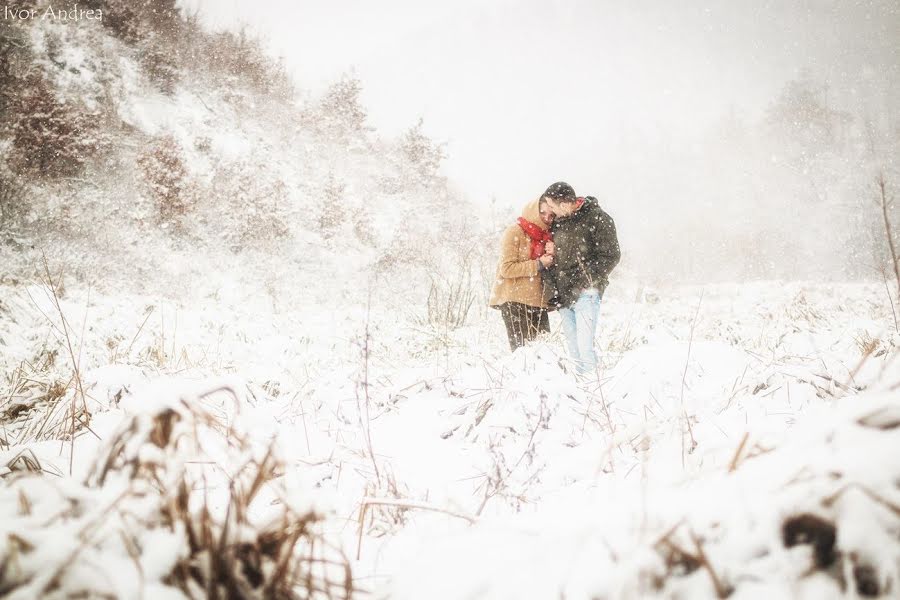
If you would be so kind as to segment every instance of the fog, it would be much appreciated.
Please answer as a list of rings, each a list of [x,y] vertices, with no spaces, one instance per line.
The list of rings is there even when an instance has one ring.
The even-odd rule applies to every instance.
[[[867,198],[875,172],[887,170],[892,180],[900,119],[900,9],[896,2],[617,2],[509,0],[490,4],[467,1],[442,4],[406,0],[319,2],[270,1],[249,11],[241,3],[188,1],[211,27],[246,27],[266,39],[273,53],[284,57],[302,93],[312,98],[346,73],[361,79],[369,123],[383,134],[397,135],[423,118],[425,132],[446,145],[446,173],[476,207],[467,216],[502,225],[526,201],[535,197],[552,181],[567,180],[582,194],[598,196],[619,226],[626,271],[663,278],[728,279],[747,277],[870,277],[877,271],[881,249],[869,211],[877,209]],[[800,140],[809,127],[786,132],[797,119],[788,114],[773,126],[770,110],[790,81],[804,81],[843,129]],[[808,117],[809,107],[797,106],[796,95],[782,104]],[[852,233],[846,233],[847,218],[859,221]]]
[[[0,590],[5,598],[501,599],[895,598],[900,584],[900,265],[890,235],[900,249],[900,3],[867,2],[448,0],[441,4],[412,0],[188,0],[173,11],[173,0],[70,0],[73,15],[76,1],[104,13],[103,20],[31,17],[52,0],[22,0],[0,26],[0,541]],[[514,217],[558,179],[593,197],[615,221],[622,262],[608,221],[591,203],[567,226],[540,232]]]

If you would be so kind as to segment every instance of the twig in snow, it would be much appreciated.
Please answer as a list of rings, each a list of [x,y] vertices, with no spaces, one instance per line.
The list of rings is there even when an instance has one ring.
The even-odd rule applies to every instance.
[[[880,504],[892,512],[900,518],[900,504],[891,501],[883,497],[863,484],[853,482],[843,486],[828,497],[822,499],[822,504],[827,507],[831,507],[837,500],[841,496],[846,492],[853,488],[857,488],[874,501]]]
[[[879,202],[882,212],[882,216],[885,228],[885,233],[891,256],[892,264],[898,288],[898,293],[900,293],[900,262],[894,242],[891,226],[888,214],[888,207],[892,203],[892,199],[888,199],[885,176],[882,170],[876,179],[876,184],[879,194]]]
[[[855,384],[855,378],[864,365],[872,355],[875,349],[874,344],[866,349],[860,360],[854,369],[849,373],[848,378],[845,383],[839,386],[849,391],[851,382]]]
[[[598,389],[599,395],[600,393],[602,412],[606,419],[609,429],[609,433],[611,436],[615,434],[615,427],[612,421],[609,407],[609,403],[605,400],[605,396],[603,392],[603,387],[601,384]]]
[[[146,323],[149,319],[155,308],[156,307],[151,305],[147,311],[147,315],[134,336],[128,346],[126,350],[126,356],[129,355],[133,345],[143,329]]]
[[[689,451],[688,449],[688,454],[692,453],[697,446],[697,442],[693,435],[691,421],[689,416],[684,411],[683,415],[688,428],[688,432],[690,436],[691,442],[691,447]]]
[[[881,271],[886,292],[890,304],[896,331],[900,334],[900,324],[898,324],[898,319],[893,300],[891,292],[888,285],[887,279],[886,272],[882,265]]]
[[[745,432],[739,444],[731,462],[729,467],[728,472],[734,472],[738,466],[743,450],[748,440],[749,436],[749,432]]]
[[[687,416],[684,407],[684,392],[686,384],[686,378],[691,354],[694,331],[697,319],[702,302],[704,290],[701,290],[700,296],[694,316],[691,323],[689,338],[688,351],[682,378],[681,382],[680,401],[682,411],[687,421]],[[685,467],[684,432],[682,429],[682,467]],[[696,442],[691,431],[692,446],[691,451],[697,446]],[[688,422],[688,426],[690,429],[690,423]]]
[[[140,552],[135,543],[125,531],[119,528],[118,532],[129,556],[134,564],[140,580],[140,584],[138,587],[138,599],[143,600],[144,583],[145,577],[144,571],[140,561]],[[116,510],[122,515],[121,511]]]
[[[76,398],[79,393],[89,422],[90,415],[87,409],[78,360],[73,349],[67,321],[60,304],[57,289],[57,284],[53,281],[46,255],[42,253],[42,259],[46,281],[52,293],[52,300],[60,318],[67,347],[74,371],[77,394],[73,394],[70,408],[71,414],[71,436],[69,470],[69,475],[72,475],[74,460],[74,445],[76,429]]]
[[[370,287],[367,303],[365,328],[362,352],[363,352],[363,379],[362,384],[365,403],[366,424],[362,423],[362,412],[358,390],[356,396],[359,423],[366,440],[369,455],[372,462],[376,479],[380,485],[381,481],[380,472],[377,463],[373,448],[370,430],[371,424],[369,416],[369,407],[370,403],[369,388],[369,341],[370,337],[369,333],[371,300],[371,289]]]
[[[308,454],[312,455],[311,450],[309,436],[305,415],[305,406],[304,408],[301,401],[301,407],[302,409],[301,414],[301,418],[303,423],[305,440]]]
[[[466,520],[471,524],[477,523],[478,517],[426,503],[412,500],[384,498],[365,497],[362,501],[363,506],[376,505],[382,505],[438,512]]]
[[[686,383],[686,376],[689,364],[689,361],[691,353],[693,336],[696,323],[703,297],[703,289],[701,292],[696,311],[691,323],[689,338],[688,352],[681,382],[681,391],[680,400],[683,409],[684,401],[684,391]]]
[[[732,588],[723,583],[716,573],[704,551],[702,542],[692,529],[689,534],[695,546],[700,563],[706,570],[710,576],[718,598],[723,599],[728,597],[733,592]]]

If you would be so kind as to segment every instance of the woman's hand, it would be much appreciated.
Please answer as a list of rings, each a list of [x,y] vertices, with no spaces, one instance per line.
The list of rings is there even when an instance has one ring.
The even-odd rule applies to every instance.
[[[553,258],[552,254],[545,254],[540,257],[537,260],[542,264],[544,268],[550,267],[553,263]]]

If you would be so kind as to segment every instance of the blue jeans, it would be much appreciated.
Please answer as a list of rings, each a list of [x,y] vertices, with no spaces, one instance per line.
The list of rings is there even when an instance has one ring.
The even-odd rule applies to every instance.
[[[597,359],[594,347],[594,340],[601,297],[597,289],[588,289],[581,293],[576,302],[569,307],[558,309],[562,322],[562,329],[565,336],[569,354],[575,365],[578,373],[583,374],[594,372],[597,365]]]

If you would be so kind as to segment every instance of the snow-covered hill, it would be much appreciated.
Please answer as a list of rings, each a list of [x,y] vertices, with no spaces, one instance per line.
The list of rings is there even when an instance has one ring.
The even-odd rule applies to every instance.
[[[486,227],[462,219],[468,205],[440,173],[442,150],[411,117],[410,129],[397,139],[386,139],[367,124],[359,82],[348,76],[336,81],[320,98],[295,88],[279,62],[267,56],[260,43],[242,33],[204,31],[194,19],[178,17],[160,25],[157,7],[168,3],[161,0],[134,8],[134,21],[123,24],[111,17],[126,14],[124,2],[108,19],[63,26],[44,20],[4,24],[0,56],[4,92],[0,144],[5,149],[0,171],[3,278],[32,278],[42,272],[44,255],[52,269],[96,287],[133,291],[164,291],[185,297],[212,293],[236,278],[261,288],[281,287],[284,281],[314,293],[326,279],[329,293],[351,294],[364,303],[362,287],[406,286],[404,292],[426,297],[429,289],[420,282],[448,265],[462,264]]]

